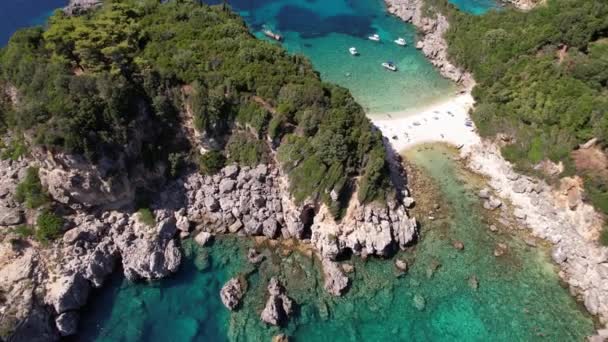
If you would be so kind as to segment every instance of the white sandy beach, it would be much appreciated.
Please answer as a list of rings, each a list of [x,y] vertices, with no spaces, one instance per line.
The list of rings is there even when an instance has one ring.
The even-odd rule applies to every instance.
[[[394,149],[399,152],[418,144],[436,142],[443,142],[458,146],[470,146],[479,143],[480,139],[473,127],[467,127],[465,123],[469,117],[469,110],[474,105],[474,100],[470,93],[466,92],[423,109],[416,113],[396,113],[369,115],[372,121],[390,141]]]

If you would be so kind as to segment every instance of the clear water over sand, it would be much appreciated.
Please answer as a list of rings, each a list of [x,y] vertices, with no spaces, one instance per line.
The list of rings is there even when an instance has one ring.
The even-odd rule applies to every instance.
[[[480,180],[463,170],[452,158],[453,151],[440,145],[433,148],[410,151],[407,156],[421,171],[412,175],[418,184],[437,191],[432,198],[421,198],[416,213],[423,221],[422,239],[414,248],[397,256],[411,264],[408,274],[398,277],[392,260],[369,259],[365,261],[355,258],[349,262],[355,265],[355,272],[349,275],[354,285],[343,298],[331,298],[323,289],[318,263],[315,259],[282,247],[258,247],[267,257],[258,270],[247,264],[244,257],[251,240],[231,238],[218,240],[210,249],[195,248],[177,276],[152,285],[129,285],[119,279],[94,301],[82,326],[83,333],[77,341],[269,341],[273,335],[283,332],[300,341],[580,341],[593,331],[593,323],[561,285],[544,246],[530,247],[511,231],[501,227],[499,232],[492,232],[487,228],[490,221],[475,195]],[[267,327],[258,319],[266,298],[266,285],[271,275],[278,275],[285,284],[289,295],[299,304],[295,316],[287,327],[281,328]],[[221,305],[218,294],[221,286],[228,278],[239,274],[248,280],[248,290],[243,307],[232,315]],[[495,257],[493,253],[497,243],[505,243],[509,249],[503,256]],[[464,242],[464,250],[457,250],[451,244],[456,240]],[[431,208],[435,217],[433,221],[424,218]],[[470,278],[476,276],[479,288],[472,287]],[[440,203],[440,209],[433,209],[433,203]]]

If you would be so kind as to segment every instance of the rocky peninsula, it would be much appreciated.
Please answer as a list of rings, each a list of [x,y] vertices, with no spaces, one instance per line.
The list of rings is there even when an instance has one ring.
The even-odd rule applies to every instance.
[[[31,130],[8,133],[3,137],[1,152],[8,157],[0,160],[0,228],[3,232],[0,256],[0,290],[3,295],[1,324],[3,334],[13,341],[51,341],[74,334],[78,326],[79,310],[85,306],[92,289],[102,287],[111,273],[120,268],[127,279],[134,282],[160,279],[178,271],[182,259],[181,240],[191,238],[203,245],[215,235],[262,236],[268,239],[292,240],[312,247],[323,265],[326,290],[337,297],[348,289],[349,279],[334,260],[345,255],[387,257],[415,242],[418,227],[415,219],[408,216],[407,207],[413,202],[407,190],[399,160],[384,151],[379,135],[366,136],[360,143],[368,143],[378,138],[380,150],[363,160],[372,162],[375,155],[382,173],[386,163],[393,175],[386,174],[390,190],[380,200],[368,201],[358,196],[357,190],[366,187],[373,192],[387,185],[366,185],[361,180],[370,175],[371,171],[349,184],[354,188],[348,192],[337,185],[327,193],[298,200],[293,194],[294,182],[284,161],[279,161],[281,140],[266,133],[260,141],[267,150],[265,161],[249,166],[231,163],[213,172],[203,173],[191,164],[172,177],[167,176],[169,166],[160,161],[149,167],[142,158],[146,145],[152,143],[157,130],[150,126],[150,110],[140,101],[131,125],[124,131],[129,137],[115,154],[102,155],[94,161],[82,154],[36,145]],[[194,123],[193,87],[180,85],[173,90],[178,94],[180,106],[175,125],[169,126],[177,133],[170,139],[177,144],[190,144],[191,150],[203,155],[225,145],[230,134],[250,135],[251,126],[231,123],[225,135],[213,135]],[[290,313],[292,303],[276,280],[268,286],[270,297],[262,319],[272,325],[283,324]],[[8,81],[2,81],[3,105],[18,109],[28,97]],[[235,277],[219,294],[230,309],[236,309],[244,293]],[[66,9],[66,19],[100,6],[99,1],[72,1]],[[278,110],[267,101],[258,97],[250,100],[272,114]],[[349,203],[338,218],[328,203]],[[38,196],[43,205],[22,199],[24,192],[26,197]],[[372,127],[361,112],[363,131]],[[293,130],[293,122],[279,122],[288,131]],[[147,189],[144,208],[140,203],[142,189]],[[41,226],[48,221],[54,230],[43,231]],[[309,125],[312,134],[320,130]],[[353,165],[348,165],[349,174],[353,174]],[[297,168],[300,158],[290,169]],[[286,85],[281,93],[289,93]]]

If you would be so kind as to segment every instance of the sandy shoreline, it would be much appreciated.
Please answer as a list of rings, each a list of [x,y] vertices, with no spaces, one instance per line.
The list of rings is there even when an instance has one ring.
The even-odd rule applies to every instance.
[[[429,106],[420,110],[416,113],[403,112],[383,114],[373,114],[369,116],[374,125],[387,137],[396,151],[400,152],[413,146],[424,143],[441,142],[450,144],[460,147],[475,145],[482,141],[475,131],[474,126],[469,127],[464,124],[470,119],[468,112],[474,106],[474,100],[469,91],[443,101]]]

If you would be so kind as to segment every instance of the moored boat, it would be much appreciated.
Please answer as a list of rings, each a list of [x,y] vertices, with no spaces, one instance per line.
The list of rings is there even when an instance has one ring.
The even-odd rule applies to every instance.
[[[359,54],[359,53],[355,47],[351,47],[350,49],[349,47],[349,53],[354,56],[360,55]]]
[[[407,44],[406,40],[405,39],[400,37],[401,38],[396,39],[394,42],[398,45],[402,46],[406,46]]]
[[[272,30],[267,29],[263,31],[264,35],[277,41],[282,41],[283,37],[280,35],[271,31]]]
[[[382,63],[382,66],[386,69],[392,71],[397,71],[397,67],[396,66],[393,62],[389,61]]]
[[[368,39],[374,41],[380,41],[380,36],[378,34],[374,34],[370,36],[369,35]]]

